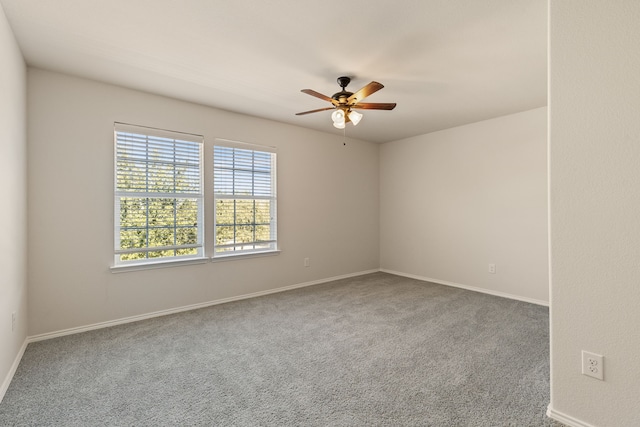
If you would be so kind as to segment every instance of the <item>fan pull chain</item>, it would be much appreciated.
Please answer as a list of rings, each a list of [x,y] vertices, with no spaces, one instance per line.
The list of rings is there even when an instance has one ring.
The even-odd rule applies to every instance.
[[[344,129],[343,127],[343,146],[346,146],[346,125]]]

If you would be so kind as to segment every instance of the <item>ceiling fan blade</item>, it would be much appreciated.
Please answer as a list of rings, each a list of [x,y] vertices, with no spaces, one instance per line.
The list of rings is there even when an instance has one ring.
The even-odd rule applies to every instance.
[[[388,110],[392,110],[396,107],[396,103],[357,103],[359,104],[352,105],[351,108],[356,109],[361,109]]]
[[[373,81],[368,84],[356,92],[351,95],[347,100],[347,103],[354,104],[362,100],[368,96],[376,92],[384,87],[383,85],[377,82]]]
[[[298,115],[304,115],[312,113],[324,111],[328,110],[332,110],[335,108],[333,107],[327,107],[325,108],[317,109],[303,112],[297,113],[295,114]]]
[[[327,96],[313,90],[309,89],[304,89],[300,91],[323,100],[330,102],[335,105],[337,104],[337,101]]]

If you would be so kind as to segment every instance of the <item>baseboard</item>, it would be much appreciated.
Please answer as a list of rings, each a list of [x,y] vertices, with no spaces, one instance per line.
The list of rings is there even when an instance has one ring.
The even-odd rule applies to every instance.
[[[316,280],[253,293],[226,298],[164,310],[103,322],[78,327],[31,336],[27,338],[27,342],[34,342],[75,334],[119,325],[182,312],[194,310],[220,304],[268,295],[295,289],[329,282],[363,275],[378,272],[378,269],[374,269]]]
[[[439,284],[463,289],[483,293],[501,297],[525,302],[548,307],[549,303],[545,301],[529,298],[507,293],[470,286],[447,281],[420,276],[386,269],[380,269],[379,271],[387,273],[410,278]]]
[[[550,403],[549,405],[546,414],[548,417],[553,419],[570,427],[596,427],[591,424],[584,422],[570,416],[554,410],[552,408]]]
[[[0,403],[1,403],[6,393],[13,378],[26,349],[28,342],[28,338],[26,338],[23,343],[19,351],[16,356],[12,365],[10,369],[0,387]]]

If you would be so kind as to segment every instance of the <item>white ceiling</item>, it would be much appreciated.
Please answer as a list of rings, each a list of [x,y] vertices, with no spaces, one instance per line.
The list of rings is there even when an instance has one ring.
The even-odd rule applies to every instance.
[[[338,134],[343,132],[332,127],[329,111],[297,117],[294,113],[325,107],[330,104],[300,92],[307,87],[329,96],[340,90],[335,79],[343,74],[353,78],[348,89],[353,92],[374,79],[386,87],[368,98],[365,102],[397,102],[395,111],[363,111],[365,117],[357,127],[347,125],[346,135],[375,142],[386,142],[547,105],[547,0],[425,0],[397,1],[381,0],[315,1],[293,0],[0,0],[28,64],[242,113]]]

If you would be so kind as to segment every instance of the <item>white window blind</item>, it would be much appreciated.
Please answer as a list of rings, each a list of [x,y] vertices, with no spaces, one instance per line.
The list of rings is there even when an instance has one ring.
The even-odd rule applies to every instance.
[[[277,240],[276,155],[275,150],[271,148],[217,139],[214,148],[214,190],[215,224],[214,256],[231,255],[277,250]]]
[[[202,162],[203,137],[194,135],[117,123],[114,130],[115,139],[115,264],[144,263],[166,260],[203,257],[203,217]]]

